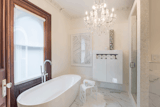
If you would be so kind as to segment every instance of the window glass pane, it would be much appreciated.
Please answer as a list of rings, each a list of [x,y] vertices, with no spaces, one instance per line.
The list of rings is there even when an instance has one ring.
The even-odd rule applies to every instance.
[[[40,66],[43,65],[44,57],[43,52],[44,54],[44,21],[35,16],[17,8],[15,8],[14,11],[14,73],[15,77],[14,78],[15,84],[38,77],[41,75]]]

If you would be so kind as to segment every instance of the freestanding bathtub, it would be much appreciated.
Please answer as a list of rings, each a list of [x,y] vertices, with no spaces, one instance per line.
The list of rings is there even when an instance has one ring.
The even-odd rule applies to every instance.
[[[65,75],[58,77],[48,81],[42,84],[36,86],[22,93],[18,96],[17,101],[18,107],[68,107],[72,104],[76,97],[78,93],[81,80],[81,77],[77,75]]]

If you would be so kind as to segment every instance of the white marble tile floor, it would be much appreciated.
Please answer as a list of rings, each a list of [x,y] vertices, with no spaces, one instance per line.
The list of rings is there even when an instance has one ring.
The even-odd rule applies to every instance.
[[[122,92],[114,90],[102,88],[98,88],[98,95],[97,100],[92,97],[89,95],[87,95],[87,100],[85,104],[82,104],[80,100],[79,101],[79,97],[78,96],[70,107],[133,107],[131,101],[127,92]]]
[[[154,71],[150,70],[150,83],[149,98],[149,107],[160,107],[160,71],[158,70],[152,70]]]

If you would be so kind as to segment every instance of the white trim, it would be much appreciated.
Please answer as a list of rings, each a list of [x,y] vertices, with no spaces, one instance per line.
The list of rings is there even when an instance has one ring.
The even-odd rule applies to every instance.
[[[72,19],[72,17],[67,13],[69,12],[66,12],[64,8],[63,8],[59,5],[53,0],[45,0],[46,2],[57,10],[59,10],[59,12],[62,12],[67,18]]]
[[[47,20],[43,18],[27,10],[17,5],[15,5],[15,8],[19,9],[33,15],[38,18],[45,22]]]

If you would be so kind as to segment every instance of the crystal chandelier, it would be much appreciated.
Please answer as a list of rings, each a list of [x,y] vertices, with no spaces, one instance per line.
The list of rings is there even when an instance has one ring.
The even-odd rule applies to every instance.
[[[113,21],[114,22],[116,18],[116,14],[114,12],[114,8],[110,9],[112,10],[107,9],[107,3],[106,5],[105,0],[95,0],[94,5],[92,7],[93,10],[89,12],[87,11],[86,11],[84,19],[85,24],[89,31],[90,32],[93,34],[93,33],[99,35],[100,35],[107,32],[111,29],[111,25],[113,25]]]

